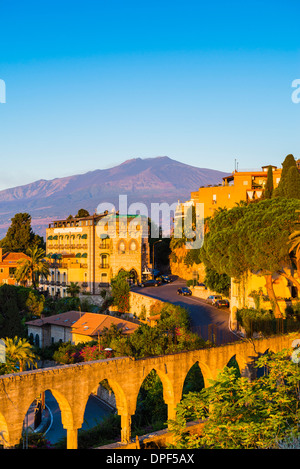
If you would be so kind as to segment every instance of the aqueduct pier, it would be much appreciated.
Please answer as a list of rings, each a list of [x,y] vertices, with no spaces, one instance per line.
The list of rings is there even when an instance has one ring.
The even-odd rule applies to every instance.
[[[138,394],[143,381],[151,371],[155,370],[162,382],[164,400],[168,407],[168,419],[174,419],[176,414],[176,406],[181,401],[184,382],[189,370],[195,363],[199,364],[204,380],[205,386],[209,386],[209,379],[215,379],[220,371],[227,365],[231,358],[235,357],[242,375],[247,375],[257,357],[269,350],[275,352],[292,347],[292,343],[296,338],[300,338],[300,332],[263,339],[244,340],[222,346],[136,360],[128,357],[124,357],[59,366],[0,376],[0,432],[1,444],[8,448],[12,448],[19,443],[22,433],[23,421],[30,405],[43,391],[50,390],[56,399],[60,407],[63,427],[67,430],[67,449],[77,449],[77,434],[83,423],[86,404],[91,393],[95,392],[101,380],[107,379],[115,395],[118,414],[121,416],[121,441],[125,443],[131,440],[131,418],[135,412]]]

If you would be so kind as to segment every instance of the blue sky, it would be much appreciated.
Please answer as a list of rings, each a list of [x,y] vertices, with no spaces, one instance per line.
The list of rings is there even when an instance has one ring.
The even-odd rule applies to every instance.
[[[280,165],[289,152],[300,158],[299,126],[300,122],[300,105],[292,102],[292,81],[300,77],[300,39],[298,22],[300,7],[298,0],[278,1],[193,1],[62,0],[0,0],[0,78],[6,83],[6,104],[0,104],[0,154],[1,160],[0,189],[28,183],[38,179],[51,179],[113,166],[131,158],[165,156],[196,166],[229,171],[234,170],[234,160],[238,159],[239,169],[256,168],[266,164]]]

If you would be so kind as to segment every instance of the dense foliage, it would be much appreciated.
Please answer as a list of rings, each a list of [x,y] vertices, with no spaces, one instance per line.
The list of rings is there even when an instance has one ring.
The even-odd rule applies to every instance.
[[[205,388],[199,393],[189,393],[178,406],[176,420],[170,422],[172,430],[176,433],[177,442],[173,447],[186,449],[195,448],[228,449],[265,449],[278,447],[280,441],[292,437],[299,437],[299,420],[300,416],[299,397],[300,369],[298,364],[291,360],[291,350],[284,350],[275,354],[269,352],[258,359],[256,366],[265,369],[264,375],[253,381],[237,376],[235,369],[227,367],[221,372],[216,380],[212,381],[210,387]],[[203,426],[201,434],[191,435],[187,432],[186,425],[189,420],[203,420]]]
[[[201,251],[201,257],[206,267],[216,270],[220,274],[225,274],[236,279],[240,279],[249,271],[265,277],[268,296],[273,305],[275,315],[281,315],[273,288],[272,275],[276,273],[286,278],[293,284],[299,287],[299,283],[291,268],[294,264],[291,256],[289,243],[291,234],[294,230],[299,218],[300,201],[296,199],[288,199],[277,197],[246,205],[241,204],[229,210],[225,209],[220,210],[208,222],[208,230]]]
[[[4,252],[21,252],[25,253],[28,249],[37,246],[45,250],[45,243],[42,237],[34,233],[31,226],[31,216],[27,213],[18,213],[11,219],[11,224],[7,231],[6,235],[0,242],[0,247],[2,247]]]

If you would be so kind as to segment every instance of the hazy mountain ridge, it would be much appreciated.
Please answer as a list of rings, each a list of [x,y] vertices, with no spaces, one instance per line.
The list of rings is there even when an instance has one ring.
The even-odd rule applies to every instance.
[[[112,168],[92,171],[82,174],[48,180],[43,179],[24,185],[0,191],[0,237],[4,236],[11,219],[15,213],[26,211],[31,214],[35,231],[44,235],[45,226],[52,220],[63,218],[71,214],[75,215],[80,208],[86,208],[90,213],[94,213],[101,202],[111,202],[118,210],[118,200],[119,194],[126,194],[128,198],[128,203],[143,201],[149,207],[151,202],[164,202],[173,203],[179,200],[189,200],[191,191],[197,190],[199,186],[211,184],[219,184],[228,173],[210,169],[191,166],[171,159],[167,157],[145,158],[138,158],[132,159]]]

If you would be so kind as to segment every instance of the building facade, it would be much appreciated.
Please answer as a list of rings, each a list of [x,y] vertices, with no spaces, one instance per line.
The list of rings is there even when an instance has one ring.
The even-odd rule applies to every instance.
[[[198,190],[191,193],[191,201],[194,203],[204,203],[204,218],[211,217],[218,208],[225,208],[229,209],[234,207],[238,202],[243,201],[248,202],[260,199],[263,193],[267,179],[267,174],[269,165],[262,167],[260,171],[235,171],[230,175],[223,178],[223,183],[216,186],[212,186],[200,187]],[[273,176],[273,187],[276,188],[278,186],[281,176],[282,169],[271,165]]]
[[[102,289],[110,284],[112,278],[117,275],[120,270],[130,271],[130,280],[133,284],[142,280],[143,276],[151,274],[151,268],[149,261],[148,226],[143,218],[135,215],[121,216],[117,213],[106,214],[96,214],[81,218],[68,217],[68,219],[53,221],[46,230],[46,254],[50,263],[50,277],[46,280],[40,279],[40,290],[49,292],[53,296],[66,296],[66,288],[72,282],[77,282],[81,289],[92,294],[98,294]]]
[[[29,258],[26,254],[22,253],[9,252],[3,254],[2,248],[0,248],[0,285],[2,284],[17,285],[17,282],[15,278],[15,271],[19,266],[21,261],[29,259]]]

